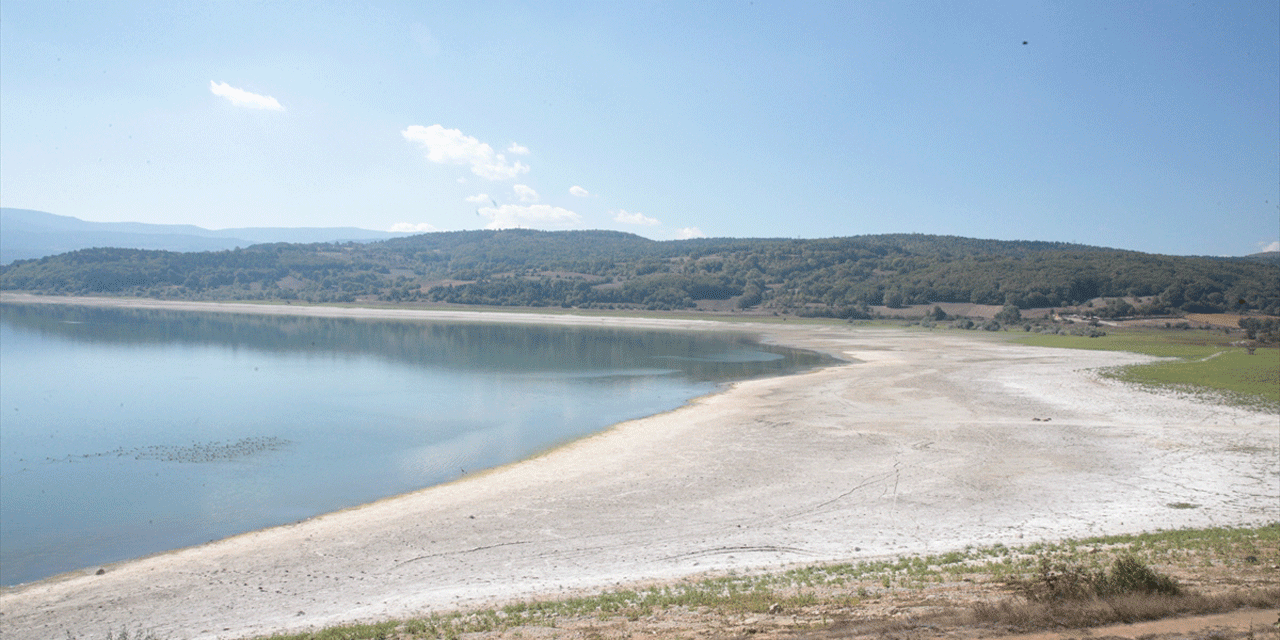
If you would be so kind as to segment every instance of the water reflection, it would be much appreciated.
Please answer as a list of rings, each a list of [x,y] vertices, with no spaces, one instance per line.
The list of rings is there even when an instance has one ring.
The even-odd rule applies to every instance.
[[[692,381],[724,381],[816,366],[827,361],[823,356],[755,342],[741,335],[709,335],[705,333],[594,327],[568,327],[420,321],[384,321],[355,319],[200,313],[144,309],[123,309],[50,305],[3,305],[3,318],[17,327],[66,340],[122,344],[182,344],[228,346],[277,353],[371,354],[406,363],[472,371],[539,372],[622,369],[648,360],[669,362]],[[777,366],[757,366],[771,361]]]
[[[454,479],[468,473],[510,462],[622,421],[671,409],[725,381],[786,372],[821,364],[819,355],[754,344],[738,336],[613,329],[287,317],[5,304],[0,311],[0,583],[15,584],[65,571],[203,542],[258,528],[281,524]]]

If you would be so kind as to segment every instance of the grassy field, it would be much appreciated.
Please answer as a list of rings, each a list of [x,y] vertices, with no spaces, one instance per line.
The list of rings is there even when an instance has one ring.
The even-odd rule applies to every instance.
[[[1231,402],[1258,406],[1273,410],[1280,408],[1280,350],[1273,348],[1261,348],[1252,356],[1243,349],[1229,345],[1234,338],[1220,333],[1202,331],[1110,330],[1107,336],[1095,338],[1072,336],[1035,334],[1016,338],[1016,342],[1036,346],[1123,351],[1139,353],[1173,359],[1157,363],[1118,368],[1104,373],[1109,376],[1123,381],[1168,388],[1185,392],[1210,392],[1226,396]]]
[[[503,607],[436,614],[420,618],[333,627],[309,633],[271,636],[271,640],[350,640],[448,638],[541,636],[540,629],[603,637],[662,629],[682,637],[695,637],[699,629],[733,630],[735,623],[770,632],[818,631],[881,612],[880,625],[901,630],[912,625],[930,627],[945,624],[1021,629],[1062,627],[1069,609],[1081,617],[1073,626],[1192,613],[1228,610],[1242,606],[1280,607],[1280,586],[1274,569],[1280,565],[1280,522],[1259,527],[1198,529],[1100,537],[1015,547],[998,545],[931,556],[910,556],[886,560],[808,566],[781,572],[713,577],[643,588],[609,591],[588,597],[518,603]],[[1047,567],[1057,574],[1102,575],[1119,560],[1132,561],[1174,581],[1182,591],[1180,598],[1155,597],[1142,608],[1129,599],[1124,607],[1103,604],[1095,597],[1072,608],[1054,604],[1039,606],[1024,594],[1045,581]],[[1041,609],[1052,615],[1036,617]]]

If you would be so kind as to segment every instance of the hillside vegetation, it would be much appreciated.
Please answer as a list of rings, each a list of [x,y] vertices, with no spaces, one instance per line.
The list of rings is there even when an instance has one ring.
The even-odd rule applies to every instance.
[[[310,302],[382,301],[547,307],[685,309],[704,301],[723,301],[724,307],[840,317],[866,317],[869,307],[958,302],[1036,308],[1067,306],[1099,298],[1112,298],[1112,315],[1228,311],[1280,314],[1280,263],[1260,258],[1229,259],[1167,256],[1062,243],[988,240],[907,234],[821,239],[702,239],[660,242],[625,233],[604,231],[549,232],[517,229],[434,233],[370,243],[262,244],[235,250],[187,253],[109,248],[87,249],[0,267],[0,288],[52,294],[106,294],[178,299],[300,300]]]

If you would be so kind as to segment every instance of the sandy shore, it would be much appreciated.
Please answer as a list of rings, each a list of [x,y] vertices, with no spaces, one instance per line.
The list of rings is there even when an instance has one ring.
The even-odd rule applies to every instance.
[[[749,325],[703,321],[606,318],[566,315],[508,314],[99,300],[96,304],[330,316],[619,325],[758,333],[772,342],[837,354],[852,363],[794,376],[744,382],[669,413],[625,423],[539,457],[459,481],[305,521],[169,553],[9,589],[0,594],[0,630],[4,638],[101,638],[109,631],[141,626],[167,638],[234,638],[354,620],[404,616],[465,605],[602,588],[633,581],[674,578],[702,572],[957,549],[969,544],[1011,543],[1188,526],[1257,524],[1280,518],[1280,416],[1145,392],[1097,378],[1090,369],[1149,360],[1141,355],[1016,346],[980,334],[823,326]]]

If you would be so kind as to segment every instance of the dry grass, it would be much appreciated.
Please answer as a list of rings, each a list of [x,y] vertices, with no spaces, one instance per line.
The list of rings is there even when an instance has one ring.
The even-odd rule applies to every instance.
[[[490,640],[538,637],[577,638],[768,638],[946,640],[995,637],[1020,631],[1077,629],[1078,634],[1097,624],[1236,611],[1240,607],[1280,608],[1280,523],[1254,528],[1222,528],[1114,536],[1013,548],[1001,545],[934,556],[912,556],[883,561],[799,567],[786,572],[720,576],[613,591],[572,599],[514,603],[502,608],[443,613],[418,619],[336,627],[290,636],[276,636],[274,640],[346,640],[454,638]]]
[[[1132,623],[1180,616],[1199,615],[1228,612],[1248,607],[1259,608],[1271,608],[1280,605],[1280,588],[1246,590],[1209,596],[1197,594],[1168,595],[1135,593],[1107,597],[1048,602],[1038,602],[1015,597],[992,603],[980,603],[971,610],[972,622],[1020,631],[1051,629],[1073,629],[1119,623]]]
[[[1031,577],[1011,577],[1001,595],[966,606],[956,605],[913,616],[891,616],[842,621],[820,631],[796,635],[813,640],[840,638],[910,638],[991,637],[1007,633],[1058,630],[1078,630],[1121,623],[1128,624],[1179,617],[1196,616],[1231,612],[1246,608],[1264,609],[1280,606],[1280,586],[1237,589],[1208,595],[1187,591],[1172,577],[1154,570],[1131,555],[1117,555],[1108,569],[1095,569],[1068,561],[1054,561],[1042,557],[1038,573]],[[1224,635],[1220,637],[1254,637]]]
[[[1233,611],[1246,607],[1264,608],[1280,606],[1280,587],[1237,590],[1211,595],[1204,595],[1186,590],[1171,576],[1158,572],[1133,556],[1126,554],[1115,558],[1107,570],[1092,569],[1075,564],[1042,558],[1038,574],[1032,578],[1016,578],[1010,583],[1018,595],[995,602],[978,603],[971,609],[972,621],[977,624],[994,625],[1013,630],[1073,629],[1120,623],[1133,623],[1179,616],[1212,614]]]
[[[1198,325],[1203,324],[1217,327],[1235,329],[1239,328],[1239,319],[1246,317],[1253,317],[1261,319],[1273,318],[1276,316],[1267,316],[1263,315],[1253,316],[1244,316],[1236,314],[1228,314],[1224,313],[1212,314],[1202,314],[1190,313],[1185,316],[1187,320]]]

